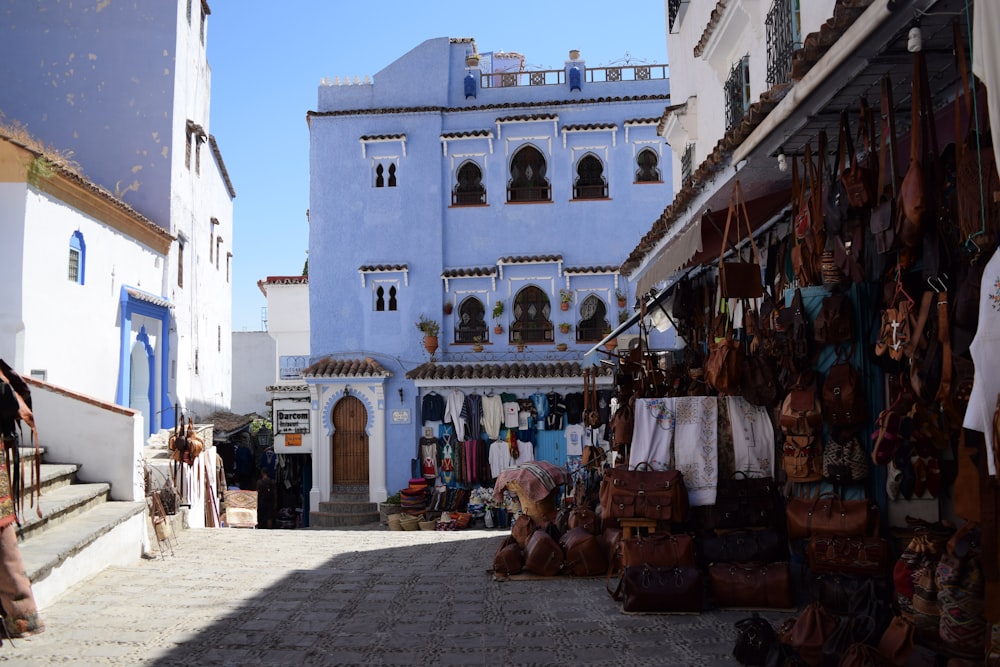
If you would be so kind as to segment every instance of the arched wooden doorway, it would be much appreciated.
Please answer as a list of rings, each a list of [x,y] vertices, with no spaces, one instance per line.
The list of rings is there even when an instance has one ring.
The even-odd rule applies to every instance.
[[[332,421],[334,432],[332,439],[332,483],[337,484],[369,484],[369,441],[366,429],[368,418],[367,410],[363,402],[354,396],[346,395],[335,404],[332,414]]]

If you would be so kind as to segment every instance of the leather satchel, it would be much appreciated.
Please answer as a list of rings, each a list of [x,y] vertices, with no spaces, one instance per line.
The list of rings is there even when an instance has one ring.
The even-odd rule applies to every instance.
[[[785,436],[785,441],[783,445],[782,468],[788,480],[795,483],[814,482],[822,479],[823,446],[817,435],[794,435],[790,434]]]
[[[706,528],[743,528],[776,526],[782,512],[778,487],[771,477],[752,478],[742,471],[738,471],[729,479],[720,479],[717,484],[716,504],[711,507],[706,520]]]
[[[829,425],[836,428],[860,426],[865,420],[867,413],[864,389],[857,373],[848,361],[841,362],[833,364],[829,369],[822,388],[823,408],[823,413]]]
[[[593,576],[605,573],[608,569],[607,555],[604,547],[597,536],[584,528],[579,527],[568,530],[559,541],[565,555],[564,569],[574,576]]]
[[[708,576],[715,603],[720,607],[742,607],[787,609],[794,606],[791,594],[789,562],[759,563],[714,563],[708,566]]]
[[[521,549],[513,538],[508,536],[500,544],[495,554],[493,568],[495,576],[507,576],[519,574],[522,570],[523,553]]]
[[[871,517],[872,513],[870,500],[845,500],[832,493],[825,493],[815,498],[806,498],[796,497],[789,500],[786,507],[788,533],[789,539],[805,539],[815,535],[827,535],[866,536],[873,533]]]
[[[624,567],[633,567],[643,565],[664,568],[695,565],[694,545],[691,536],[683,533],[675,534],[655,533],[647,536],[638,535],[621,541],[621,560]]]
[[[779,636],[780,642],[794,648],[803,662],[808,665],[817,667],[822,664],[823,656],[823,645],[835,629],[837,624],[836,620],[820,603],[813,602],[803,609],[791,627]]]
[[[886,572],[888,547],[885,539],[874,537],[849,537],[837,535],[818,535],[811,537],[807,549],[807,557],[810,570],[815,573],[828,572],[880,576]]]
[[[700,571],[692,566],[682,566],[671,568],[659,568],[644,565],[625,568],[623,579],[623,611],[629,613],[700,613],[702,609],[702,583]]]
[[[595,535],[600,534],[598,518],[595,512],[589,508],[577,507],[572,509],[569,513],[567,524],[567,529],[582,528]]]
[[[742,343],[727,336],[709,345],[709,353],[705,366],[705,374],[706,382],[721,395],[739,395],[741,391],[741,382],[745,361],[745,355]]]
[[[524,570],[542,576],[555,576],[561,571],[565,559],[562,548],[556,540],[544,530],[536,530],[528,537],[525,553]]]
[[[644,518],[676,522],[680,523],[687,519],[691,505],[681,471],[629,470],[621,466],[605,470],[599,490],[599,496],[604,518]]]
[[[726,224],[720,249],[719,272],[720,287],[723,298],[758,298],[764,294],[760,259],[753,238],[749,217],[743,197],[740,181],[736,179],[731,195]],[[743,261],[738,248],[741,222],[745,223],[748,240],[753,258],[752,262]],[[738,257],[737,261],[724,261],[726,247],[729,241],[729,234],[734,217],[737,240],[735,245]]]
[[[706,563],[737,563],[760,562],[775,562],[787,559],[787,549],[784,541],[775,528],[768,528],[760,530],[737,530],[705,537],[702,543],[702,555]]]
[[[526,548],[528,540],[533,533],[536,532],[537,527],[532,518],[526,514],[520,514],[511,527],[511,535],[521,549]]]
[[[814,340],[820,344],[838,344],[850,342],[855,339],[853,307],[849,298],[846,294],[832,294],[824,298],[819,312],[813,324]]]

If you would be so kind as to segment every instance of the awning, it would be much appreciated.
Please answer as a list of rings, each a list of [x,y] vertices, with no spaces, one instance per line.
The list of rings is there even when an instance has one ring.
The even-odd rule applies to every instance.
[[[599,365],[599,361],[596,355],[600,347],[612,339],[617,337],[640,321],[642,316],[641,311],[636,311],[630,317],[620,324],[585,353],[584,359],[594,366]],[[668,289],[663,291],[649,298],[646,303],[646,311],[647,315],[655,309],[660,307],[660,304],[664,304],[663,314],[670,318],[665,309],[665,302],[671,292]]]

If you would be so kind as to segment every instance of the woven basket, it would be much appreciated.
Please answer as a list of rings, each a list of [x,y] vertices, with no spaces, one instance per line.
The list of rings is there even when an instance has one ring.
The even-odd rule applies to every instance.
[[[437,521],[419,521],[418,524],[420,530],[427,531],[432,531],[436,529]]]
[[[415,516],[402,515],[400,519],[400,524],[403,530],[410,531],[419,530],[420,519]]]
[[[402,514],[397,513],[389,515],[387,519],[388,523],[389,529],[390,530],[398,531],[403,529],[401,525],[401,520]]]

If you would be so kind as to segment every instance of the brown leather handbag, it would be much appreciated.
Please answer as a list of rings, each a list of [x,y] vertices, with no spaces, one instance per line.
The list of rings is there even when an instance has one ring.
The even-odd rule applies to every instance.
[[[595,512],[589,508],[581,507],[574,507],[569,513],[567,524],[567,529],[582,528],[595,535],[600,533],[599,526],[599,520]]]
[[[616,467],[605,470],[599,489],[599,496],[604,518],[645,518],[678,522],[682,522],[687,519],[690,507],[690,503],[682,472],[675,470],[664,471],[648,470],[629,470],[623,467]]]
[[[507,576],[519,574],[522,570],[523,560],[523,553],[521,549],[513,538],[508,536],[500,544],[494,556],[494,565],[493,563],[494,576]]]
[[[623,567],[630,567],[644,565],[658,567],[695,566],[695,558],[693,540],[690,535],[681,533],[675,534],[656,533],[646,536],[635,536],[621,541],[621,559]]]
[[[526,548],[528,539],[536,531],[537,527],[532,518],[526,514],[520,514],[511,527],[511,535],[520,548]]]
[[[564,569],[574,576],[593,576],[605,573],[608,569],[607,554],[598,537],[584,528],[572,528],[560,537],[560,544],[564,553]]]
[[[788,501],[786,508],[788,535],[790,539],[804,539],[816,535],[828,535],[865,536],[873,534],[873,515],[877,518],[877,513],[873,514],[870,500],[845,500],[835,493],[825,493],[815,498],[793,498]]]
[[[716,563],[776,562],[787,559],[788,555],[785,541],[773,527],[767,529],[727,531],[717,535],[706,536],[702,542],[702,554],[705,562]]]
[[[715,603],[720,607],[743,607],[788,609],[794,607],[790,584],[790,565],[786,562],[759,563],[714,563],[708,566],[708,576]]]
[[[736,471],[730,479],[719,479],[717,483],[716,503],[710,507],[705,520],[706,528],[714,529],[721,528],[729,529],[776,526],[783,510],[778,487],[773,478],[769,477],[752,478],[742,471]]]
[[[823,656],[823,645],[836,628],[838,622],[820,603],[814,602],[804,608],[790,628],[779,636],[780,642],[794,648],[803,662],[808,665],[817,667],[822,664]]]
[[[886,570],[888,548],[886,540],[876,537],[850,537],[838,535],[817,535],[810,538],[807,548],[807,557],[810,570],[814,573],[826,572],[856,574],[871,576],[883,576]]]
[[[928,77],[925,57],[923,51],[915,51],[913,55],[911,142],[910,153],[910,163],[899,190],[902,217],[899,234],[904,245],[911,248],[918,246],[923,239],[925,222],[933,204],[933,197],[922,160],[928,156],[937,156],[937,146],[933,110],[930,102]]]
[[[623,611],[629,613],[700,613],[702,609],[702,581],[700,571],[694,566],[683,566],[671,568],[658,568],[645,565],[625,568],[623,579]]]
[[[528,539],[525,549],[524,570],[542,576],[555,576],[562,570],[565,558],[562,548],[556,540],[544,530],[535,530]]]
[[[760,258],[754,241],[749,217],[743,196],[740,182],[737,178],[734,184],[730,200],[725,229],[720,248],[719,271],[720,288],[723,298],[758,298],[764,294]],[[745,224],[748,242],[751,248],[752,262],[743,261],[739,246],[741,222]],[[736,261],[724,261],[726,248],[729,243],[729,233],[735,217],[736,242],[734,245],[737,255]]]

